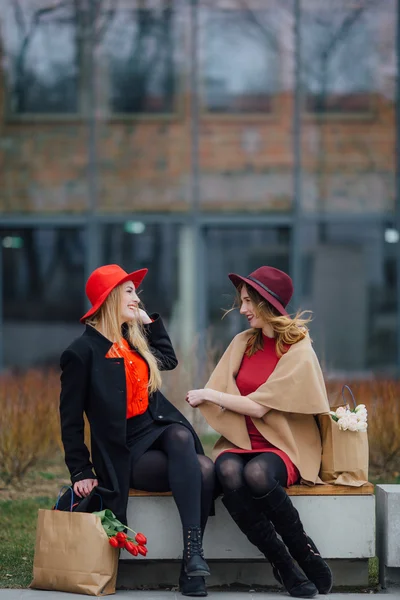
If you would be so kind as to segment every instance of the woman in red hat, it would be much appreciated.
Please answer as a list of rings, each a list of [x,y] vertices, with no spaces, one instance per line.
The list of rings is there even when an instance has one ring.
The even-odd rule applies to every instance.
[[[60,407],[62,438],[65,451],[65,460],[70,472],[74,491],[79,497],[88,497],[94,490],[102,496],[105,505],[125,524],[129,487],[154,492],[171,490],[182,521],[184,546],[180,583],[181,592],[185,595],[203,596],[207,594],[204,579],[210,572],[202,552],[202,536],[212,503],[214,487],[214,464],[206,457],[199,439],[188,421],[160,392],[161,380],[160,371],[175,369],[177,361],[170,339],[158,314],[148,315],[140,306],[137,290],[147,273],[147,268],[129,274],[117,265],[106,265],[95,270],[88,279],[86,292],[92,306],[80,321],[86,324],[85,332],[65,350],[61,357],[61,388]],[[86,447],[84,439],[84,412],[89,420],[91,439],[91,455]]]
[[[290,318],[286,309],[293,292],[292,280],[287,274],[275,268],[264,266],[244,277],[234,274],[228,275],[237,290],[240,313],[247,318],[250,328],[235,337],[217,365],[205,389],[188,391],[187,400],[192,407],[199,407],[208,422],[221,436],[214,448],[217,475],[223,491],[223,502],[235,522],[252,543],[263,553],[273,566],[274,575],[293,597],[313,598],[318,593],[328,593],[332,586],[332,576],[329,568],[304,530],[299,516],[284,488],[303,480],[310,484],[317,484],[321,458],[321,441],[314,415],[330,411],[322,373],[308,334],[307,324],[309,320],[301,312]],[[296,560],[302,571],[294,564],[292,557]]]

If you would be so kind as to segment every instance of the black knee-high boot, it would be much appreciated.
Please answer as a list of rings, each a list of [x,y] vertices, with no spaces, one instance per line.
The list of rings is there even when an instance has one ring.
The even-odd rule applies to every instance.
[[[333,583],[332,574],[327,564],[321,557],[317,548],[312,540],[305,532],[298,513],[287,494],[281,485],[277,484],[272,491],[260,498],[254,500],[264,513],[273,523],[277,532],[281,536],[291,555],[295,559],[310,581],[314,583],[320,594],[326,594],[330,592]]]
[[[230,492],[224,496],[222,501],[233,519],[252,544],[256,546],[266,557],[280,576],[280,581],[284,586],[291,596],[301,598],[313,598],[317,593],[317,589],[314,584],[307,579],[294,563],[284,544],[277,536],[271,521],[259,510],[246,487]]]

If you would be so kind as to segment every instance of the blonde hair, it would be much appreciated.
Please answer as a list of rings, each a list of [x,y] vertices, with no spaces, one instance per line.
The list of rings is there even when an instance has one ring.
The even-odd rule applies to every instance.
[[[305,338],[308,333],[308,329],[307,324],[312,320],[311,311],[299,311],[292,317],[279,314],[279,312],[251,286],[247,286],[243,283],[238,286],[237,291],[237,297],[232,310],[241,305],[241,289],[246,286],[247,293],[255,308],[255,312],[256,316],[261,318],[272,327],[276,344],[276,353],[280,357],[288,351],[287,346],[290,346]],[[263,335],[261,329],[254,329],[252,334],[248,341],[246,355],[250,357],[263,347]]]
[[[122,286],[120,285],[113,289],[102,305],[95,314],[86,320],[86,323],[102,333],[109,341],[120,343],[123,337],[120,322],[120,311],[122,290]],[[144,357],[148,364],[149,368],[149,376],[148,389],[151,394],[161,387],[161,377],[157,361],[150,349],[144,331],[143,326],[141,321],[136,319],[126,323],[127,331],[126,336],[130,344]]]

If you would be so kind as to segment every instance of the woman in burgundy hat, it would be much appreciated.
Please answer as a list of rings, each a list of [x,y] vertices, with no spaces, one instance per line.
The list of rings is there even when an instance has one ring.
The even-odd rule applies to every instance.
[[[129,488],[158,492],[171,490],[182,521],[184,545],[180,584],[183,595],[207,596],[204,578],[210,573],[202,552],[202,537],[213,499],[214,483],[214,464],[206,457],[199,439],[188,421],[160,392],[161,380],[160,371],[175,369],[177,361],[170,339],[158,314],[148,315],[140,306],[137,290],[148,270],[142,269],[129,274],[117,265],[106,265],[95,270],[88,279],[86,292],[92,306],[80,320],[86,324],[85,332],[63,352],[60,363],[62,368],[60,407],[62,438],[65,451],[65,460],[70,472],[74,491],[79,497],[87,497],[95,490],[102,496],[105,506],[111,509],[122,522],[127,523],[126,512]],[[91,439],[91,456],[84,442],[84,412],[89,420]]]
[[[284,488],[303,481],[311,485],[320,482],[318,475],[321,461],[321,441],[314,415],[330,411],[321,369],[311,344],[304,312],[289,317],[286,307],[293,293],[292,279],[285,273],[272,267],[262,266],[245,278],[232,273],[228,276],[237,290],[240,313],[247,318],[250,328],[235,337],[219,362],[205,388],[188,392],[187,400],[192,407],[199,407],[208,422],[221,436],[214,448],[217,475],[223,491],[223,503],[241,530],[272,564],[275,577],[293,597],[312,598],[318,593],[328,593],[332,586],[332,574],[311,539],[305,532],[299,516]],[[302,571],[294,563],[292,557],[296,560]]]

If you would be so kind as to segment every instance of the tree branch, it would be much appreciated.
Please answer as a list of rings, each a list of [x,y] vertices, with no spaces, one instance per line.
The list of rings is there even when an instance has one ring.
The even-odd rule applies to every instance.
[[[13,4],[14,8],[15,18],[17,24],[21,32],[22,36],[26,35],[26,25],[24,21],[24,19],[23,12],[20,5],[19,0],[14,0]]]
[[[118,7],[118,1],[114,0],[111,4],[111,8],[104,12],[104,16],[103,23],[99,25],[99,28],[96,34],[95,39],[96,43],[100,42],[106,31],[112,22],[116,14]]]
[[[270,30],[263,25],[256,16],[254,10],[249,7],[247,0],[239,0],[239,3],[249,18],[249,22],[253,25],[266,37],[268,42],[275,51],[279,51],[279,47],[276,39],[276,35]]]

